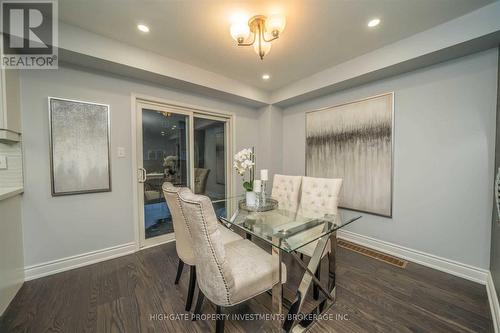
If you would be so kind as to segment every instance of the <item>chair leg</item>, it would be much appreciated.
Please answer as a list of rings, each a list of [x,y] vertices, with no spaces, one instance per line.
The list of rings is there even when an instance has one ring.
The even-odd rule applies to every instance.
[[[303,260],[303,253],[300,254],[300,259]]]
[[[186,306],[185,311],[190,311],[192,305],[192,301],[196,284],[196,268],[193,264],[193,266],[190,266],[190,278],[189,283],[188,294],[186,302]]]
[[[179,261],[177,271],[175,282],[175,284],[178,284],[183,271],[184,263],[180,258]]]
[[[196,321],[196,316],[200,315],[201,314],[201,310],[204,300],[204,295],[202,291],[201,291],[198,286],[198,296],[194,312],[193,321]]]
[[[315,282],[313,285],[313,296],[314,300],[318,300],[319,298],[319,288]],[[321,272],[321,260],[318,264],[317,271],[316,269],[315,275],[318,280],[320,280]]]
[[[225,318],[221,315],[223,314],[222,307],[218,305],[216,307],[217,320],[216,318],[216,333],[223,333],[224,331]]]

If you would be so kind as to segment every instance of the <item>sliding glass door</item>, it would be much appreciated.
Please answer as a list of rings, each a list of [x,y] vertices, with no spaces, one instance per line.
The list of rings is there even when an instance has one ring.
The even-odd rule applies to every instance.
[[[227,157],[226,136],[227,126],[227,121],[211,117],[207,118],[202,116],[194,116],[194,193],[208,196],[215,202],[214,207],[218,216],[222,214],[225,216],[225,204],[221,199],[225,198],[227,193],[227,175],[226,171]]]
[[[164,105],[142,102],[137,104],[137,159],[140,238],[142,247],[160,243],[174,239],[174,232],[171,214],[162,191],[162,185],[166,182],[170,182],[175,186],[191,188],[194,193],[206,195],[215,201],[223,198],[228,194],[229,176],[230,170],[227,165],[228,159],[227,155],[229,139],[228,132],[230,118],[216,116],[186,109],[168,107]],[[222,201],[214,205],[218,214],[224,214],[226,207]]]

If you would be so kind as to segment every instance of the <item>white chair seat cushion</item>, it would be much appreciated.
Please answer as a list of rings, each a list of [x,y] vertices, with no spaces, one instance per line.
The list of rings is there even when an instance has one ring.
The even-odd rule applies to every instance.
[[[275,284],[279,283],[278,278],[273,278],[273,272],[278,271],[278,266],[271,254],[268,253],[247,239],[237,242],[232,242],[225,245],[225,250],[227,267],[230,267],[234,281],[234,288],[231,293],[230,297],[232,305],[240,303],[272,288]],[[282,262],[282,283],[286,283],[286,266]]]
[[[231,242],[243,240],[243,239],[241,236],[222,225],[220,225],[218,226],[220,233],[222,242],[225,244],[231,243]]]

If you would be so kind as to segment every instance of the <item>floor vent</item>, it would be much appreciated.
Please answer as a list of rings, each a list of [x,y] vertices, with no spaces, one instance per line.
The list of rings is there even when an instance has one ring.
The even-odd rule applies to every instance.
[[[399,258],[379,252],[363,246],[353,243],[347,241],[342,239],[337,240],[337,245],[341,247],[361,254],[369,257],[386,263],[400,268],[405,268],[408,262]]]

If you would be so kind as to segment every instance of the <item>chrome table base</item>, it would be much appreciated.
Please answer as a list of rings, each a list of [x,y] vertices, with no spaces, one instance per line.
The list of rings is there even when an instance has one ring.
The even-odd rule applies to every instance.
[[[304,332],[311,328],[315,321],[309,319],[312,316],[320,316],[326,312],[336,302],[336,278],[335,274],[336,262],[336,249],[337,239],[336,232],[332,232],[329,236],[320,238],[307,267],[296,254],[291,255],[305,270],[303,277],[299,285],[295,298],[290,307],[287,315],[283,316],[283,288],[281,283],[274,286],[272,292],[272,308],[275,319],[273,322],[273,332],[287,332],[297,333]],[[325,297],[312,311],[304,316],[308,319],[301,320],[300,316],[302,307],[309,289],[315,282]],[[322,258],[322,256],[328,244],[329,239],[331,248],[328,256],[329,260],[329,274],[328,285],[326,288],[314,275]],[[281,268],[282,250],[273,246],[273,257],[278,261],[280,266],[279,272],[281,281]]]
[[[277,280],[280,282],[273,286],[272,291],[272,308],[274,317],[273,320],[273,332],[279,333],[283,332],[281,328],[283,324],[283,295],[282,272],[282,254],[283,252],[280,248],[272,246],[272,256],[274,261],[277,262],[279,269],[274,274],[279,276],[273,276],[273,280]],[[272,241],[279,241],[277,238]]]

